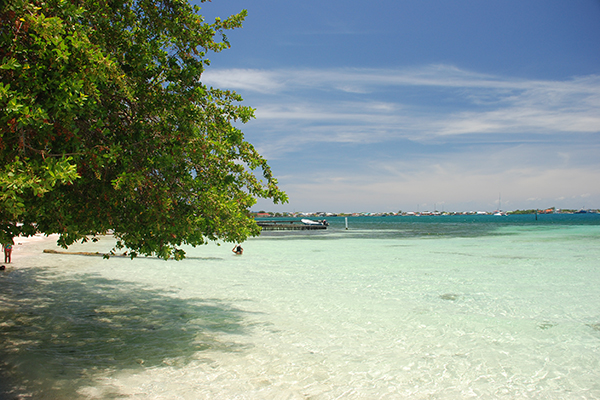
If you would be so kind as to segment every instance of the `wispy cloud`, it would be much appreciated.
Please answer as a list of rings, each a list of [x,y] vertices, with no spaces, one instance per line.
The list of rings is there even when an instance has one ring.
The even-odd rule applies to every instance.
[[[497,207],[498,193],[502,194],[503,209],[558,207],[575,208],[595,205],[600,198],[600,189],[594,185],[600,175],[600,166],[581,165],[557,162],[558,155],[552,147],[520,146],[498,150],[490,148],[439,155],[412,157],[405,160],[374,160],[366,166],[349,170],[333,168],[307,172],[304,167],[297,173],[281,177],[293,205],[302,204],[310,210],[343,211],[371,211],[424,210],[445,204],[446,210],[493,210]],[[598,151],[597,147],[588,151],[580,149],[574,150],[572,154],[593,157],[593,153]]]
[[[280,74],[272,72],[260,70],[240,69],[227,69],[225,70],[212,70],[206,71],[203,75],[202,81],[208,85],[225,89],[245,90],[262,93],[276,93],[284,89],[285,83],[281,78]]]
[[[294,134],[311,131],[311,140],[331,141],[346,137],[352,142],[386,140],[394,137],[415,140],[450,140],[452,136],[469,135],[487,135],[491,133],[550,135],[560,133],[600,133],[600,76],[575,78],[567,81],[547,81],[514,79],[470,72],[449,66],[435,65],[418,69],[392,70],[359,69],[319,70],[234,70],[208,71],[204,76],[204,81],[214,86],[236,89],[248,97],[256,108],[261,127],[276,126],[278,119],[294,127]],[[354,134],[341,134],[351,126]],[[323,126],[321,134],[317,136],[317,126]],[[359,140],[360,126],[364,132]]]
[[[419,68],[397,70],[355,69],[220,70],[207,72],[203,77],[205,84],[240,91],[248,104],[256,108],[256,119],[243,128],[250,140],[274,165],[284,188],[298,204],[331,205],[352,202],[358,209],[361,204],[379,204],[380,210],[409,207],[425,202],[451,205],[466,196],[484,207],[491,208],[501,190],[508,206],[520,199],[522,208],[526,206],[528,198],[539,198],[557,206],[566,206],[571,202],[600,201],[600,190],[589,184],[600,179],[600,136],[600,76],[588,76],[559,81],[530,80],[482,74],[444,65],[432,65]]]
[[[203,81],[220,86],[238,82],[242,87],[263,92],[262,84],[269,88],[282,92],[300,88],[335,89],[344,91],[346,87],[357,88],[358,93],[368,92],[379,87],[402,86],[423,86],[494,89],[501,90],[538,90],[560,94],[567,94],[577,92],[599,94],[600,76],[579,77],[568,81],[552,81],[530,80],[497,76],[469,71],[446,65],[431,65],[423,67],[393,70],[389,69],[365,69],[351,68],[329,69],[286,69],[264,70],[240,69],[208,70],[203,75]]]

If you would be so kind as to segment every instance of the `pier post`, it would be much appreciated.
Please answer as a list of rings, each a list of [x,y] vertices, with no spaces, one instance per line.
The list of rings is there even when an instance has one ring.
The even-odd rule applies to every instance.
[[[348,217],[345,217],[345,229],[348,230]]]

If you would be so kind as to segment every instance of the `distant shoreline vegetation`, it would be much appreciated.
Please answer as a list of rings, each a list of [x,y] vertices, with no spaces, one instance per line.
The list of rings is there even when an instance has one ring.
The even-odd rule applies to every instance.
[[[277,212],[260,211],[251,213],[256,218],[270,218],[289,217],[293,218],[304,217],[317,217],[321,218],[334,217],[347,217],[374,216],[378,217],[385,216],[430,216],[453,215],[494,215],[500,213],[499,211],[488,212],[486,211],[474,211],[462,212],[438,211],[408,212],[404,211],[375,213],[362,212],[358,213],[342,213],[320,212]],[[573,214],[600,213],[600,209],[559,209],[552,207],[545,209],[531,209],[502,212],[503,215],[547,214]]]

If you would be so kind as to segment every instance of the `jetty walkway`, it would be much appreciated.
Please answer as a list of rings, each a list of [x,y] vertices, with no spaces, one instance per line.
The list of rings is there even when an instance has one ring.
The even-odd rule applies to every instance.
[[[327,225],[322,223],[306,224],[299,220],[276,220],[272,221],[257,221],[257,224],[264,230],[314,230],[327,229]]]

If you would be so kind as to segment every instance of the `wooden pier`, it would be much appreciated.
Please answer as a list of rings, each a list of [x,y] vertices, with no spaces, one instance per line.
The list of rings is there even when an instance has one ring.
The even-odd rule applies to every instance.
[[[327,224],[320,223],[318,224],[306,224],[299,220],[274,220],[272,221],[257,221],[257,224],[264,230],[318,230],[327,229]]]

